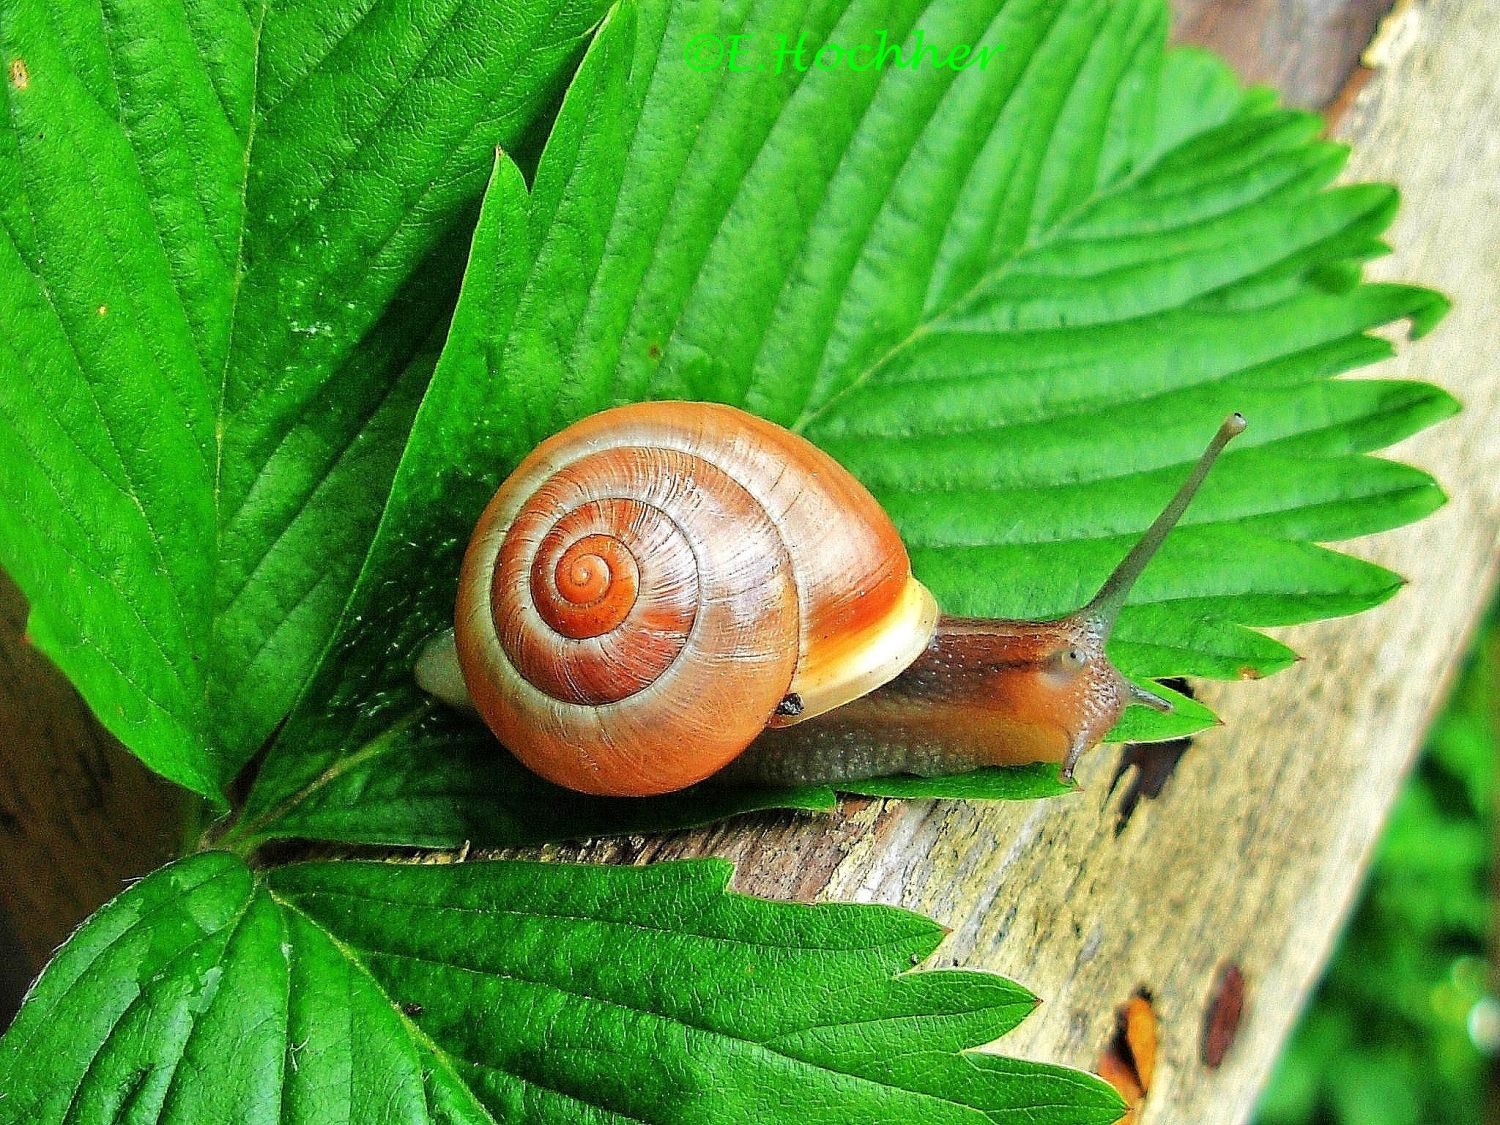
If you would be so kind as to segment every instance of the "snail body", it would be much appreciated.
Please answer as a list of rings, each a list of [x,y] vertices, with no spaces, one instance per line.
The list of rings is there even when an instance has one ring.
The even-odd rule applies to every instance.
[[[834,711],[799,725],[765,731],[725,771],[723,779],[766,784],[834,783],[904,773],[935,777],[985,767],[1057,761],[1067,768],[1108,733],[1130,701],[1167,711],[1171,705],[1120,676],[1102,655],[1102,642],[1061,622],[996,621],[943,616],[920,657],[892,681]]]
[[[834,782],[901,772],[942,775],[994,764],[1055,761],[1066,771],[1108,732],[1130,701],[1169,711],[1171,704],[1125,679],[1105,657],[1104,644],[1129,587],[1179,517],[1220,449],[1244,424],[1237,416],[1226,422],[1179,493],[1086,607],[1055,622],[995,621],[945,617],[912,570],[899,534],[869,492],[829,456],[785,429],[725,405],[667,402],[617,407],[585,419],[540,444],[501,486],[480,519],[461,567],[454,633],[436,639],[418,659],[417,680],[434,695],[478,711],[503,745],[538,774],[568,788],[606,796],[668,793],[716,775],[734,782]]]

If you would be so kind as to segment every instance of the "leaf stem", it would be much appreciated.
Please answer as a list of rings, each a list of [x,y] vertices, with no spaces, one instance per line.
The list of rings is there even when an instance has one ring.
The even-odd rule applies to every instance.
[[[336,760],[302,787],[290,794],[277,804],[252,818],[234,823],[215,844],[217,848],[230,850],[246,858],[275,834],[266,830],[313,794],[365,761],[383,754],[399,736],[412,728],[433,711],[433,705],[424,701],[400,716],[378,735],[366,742],[355,751]]]

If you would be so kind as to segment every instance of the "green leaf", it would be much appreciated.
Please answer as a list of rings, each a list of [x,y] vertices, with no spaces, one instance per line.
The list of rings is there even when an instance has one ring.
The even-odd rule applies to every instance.
[[[123,0],[103,7],[47,0],[0,0],[0,48],[8,73],[0,135],[0,332],[8,342],[0,370],[0,557],[31,602],[30,637],[76,684],[103,722],[154,769],[212,799],[285,715],[330,640],[374,531],[412,415],[425,385],[463,261],[452,237],[471,217],[497,142],[519,143],[545,108],[601,4],[476,0],[354,5],[318,0],[294,6],[215,1],[168,10],[150,0]]]
[[[299,8],[268,8],[260,46],[254,142],[249,152],[243,275],[221,411],[225,422],[219,482],[220,554],[212,712],[237,766],[285,715],[331,637],[374,531],[416,405],[449,310],[462,261],[461,238],[486,179],[496,143],[514,147],[545,109],[585,32],[602,11],[600,0],[545,4],[526,0],[350,4],[324,1]]]
[[[994,975],[956,970],[911,972],[938,947],[942,928],[918,915],[880,906],[779,904],[726,892],[731,867],[717,860],[664,864],[642,869],[507,863],[424,866],[342,862],[292,866],[258,877],[225,853],[207,853],[157,872],[99,912],[56,957],[0,1045],[0,1122],[332,1122],[796,1122],[901,1121],[1106,1124],[1123,1111],[1117,1096],[1098,1079],[1058,1067],[970,1052],[1015,1028],[1037,1003],[1024,989]]]
[[[1078,787],[1060,779],[1058,766],[1051,764],[1037,764],[1028,766],[1007,768],[991,767],[960,774],[940,777],[921,777],[902,775],[843,783],[839,787],[841,791],[852,794],[916,799],[939,798],[982,800],[1018,800],[1050,797],[1072,792]]]
[[[829,812],[836,806],[834,791],[821,785],[797,789],[742,789],[704,784],[661,798],[631,801],[587,796],[554,786],[527,770],[475,724],[434,705],[407,699],[414,711],[393,721],[385,712],[362,723],[354,708],[330,713],[352,726],[377,731],[386,721],[393,724],[354,753],[313,755],[284,762],[282,768],[298,770],[299,787],[273,806],[258,804],[269,790],[261,789],[221,842],[244,850],[271,838],[336,839],[430,847],[452,847],[466,841],[489,847],[531,845],[596,835],[624,835],[671,831],[768,808]],[[299,735],[330,737],[301,715],[285,745],[295,745]],[[322,772],[313,772],[319,762],[329,763]]]
[[[303,835],[386,843],[532,840],[683,823],[682,804],[641,802],[619,813],[555,790],[536,790],[476,725],[428,726],[409,672],[423,639],[449,622],[461,545],[492,489],[539,439],[598,408],[644,398],[710,398],[739,404],[800,430],[841,459],[874,491],[903,531],[917,570],[949,612],[1019,617],[1059,614],[1082,604],[1155,514],[1226,411],[1245,410],[1252,427],[1225,458],[1123,612],[1111,655],[1134,677],[1267,675],[1295,659],[1285,646],[1249,629],[1359,611],[1391,596],[1395,575],[1316,545],[1395,526],[1431,511],[1443,498],[1428,475],[1369,454],[1453,412],[1446,394],[1425,384],[1331,378],[1391,353],[1375,329],[1403,318],[1425,332],[1447,307],[1434,292],[1357,280],[1395,206],[1388,187],[1329,187],[1345,152],[1319,139],[1316,118],[1277,107],[1266,91],[1241,92],[1223,65],[1201,53],[1164,50],[1166,11],[1158,0],[907,4],[876,13],[858,5],[705,5],[654,0],[621,12],[601,31],[569,92],[530,192],[504,159],[491,183],[444,355],[417,418],[336,664],[325,668],[269,756],[249,800],[247,836]],[[895,42],[919,25],[927,41],[1003,45],[986,69],[691,69],[683,59],[697,36],[862,44],[884,27]],[[1034,796],[1059,791],[1046,772],[937,781],[889,780],[859,790],[914,795]],[[1175,716],[1131,712],[1116,736],[1155,740],[1202,729],[1213,717],[1186,703]]]
[[[207,681],[200,663],[211,644],[216,409],[234,290],[234,250],[242,214],[240,168],[249,100],[244,72],[209,71],[183,25],[143,35],[144,5],[127,5],[110,24],[80,8],[7,0],[0,7],[0,52],[9,64],[0,158],[3,233],[0,245],[0,331],[7,343],[0,387],[0,558],[32,602],[29,637],[71,677],[106,725],[161,772],[207,795],[217,790],[201,706]],[[228,44],[245,37],[247,16],[239,21],[211,32]]]
[[[473,841],[488,846],[528,845],[590,836],[670,831],[769,808],[827,812],[836,804],[830,787],[735,789],[710,783],[650,800],[616,800],[577,794],[543,781],[501,750],[483,727],[432,705],[407,677],[392,682],[389,666],[410,667],[411,655],[451,615],[451,582],[429,563],[435,551],[455,549],[414,533],[378,536],[366,572],[410,573],[435,586],[416,605],[399,596],[365,604],[356,642],[322,669],[305,706],[291,718],[227,843],[247,847],[271,838],[296,837],[438,847]],[[490,387],[470,379],[447,395],[441,391],[485,359],[464,352],[464,340],[483,341],[487,332],[467,329],[475,320],[501,325],[512,313],[508,271],[525,260],[509,254],[528,201],[515,166],[501,159],[476,232],[472,262],[456,317],[452,343],[433,378],[439,393],[429,396],[413,426],[414,448],[457,451],[458,464],[484,465],[475,428],[489,423]],[[961,779],[890,778],[844,787],[851,793],[914,797],[941,795],[993,799],[1028,799],[1070,792],[1053,767],[983,770]],[[385,517],[386,528],[444,527],[439,517],[456,503],[482,504],[492,487],[486,474],[463,480],[434,469],[425,459],[402,464]],[[358,737],[369,740],[352,753],[341,752]],[[385,664],[364,658],[378,649]]]

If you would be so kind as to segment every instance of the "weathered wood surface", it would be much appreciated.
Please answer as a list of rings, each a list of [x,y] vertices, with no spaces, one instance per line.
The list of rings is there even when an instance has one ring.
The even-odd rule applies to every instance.
[[[1335,103],[1354,72],[1382,17],[1392,9],[1393,0],[1173,0],[1173,37],[1178,41],[1209,47],[1223,55],[1246,81],[1275,86],[1290,105],[1321,110]]]
[[[62,674],[24,641],[25,602],[15,585],[0,571],[0,963],[0,1029],[5,1026],[20,990],[85,916],[121,889],[127,879],[146,873],[169,857],[178,843],[176,789],[155,777],[101,728]]]
[[[738,888],[774,897],[849,899],[902,905],[931,915],[953,929],[938,961],[990,968],[1021,981],[1046,999],[1037,1013],[1003,1043],[1005,1052],[1093,1068],[1114,1031],[1115,1010],[1143,986],[1153,995],[1161,1028],[1156,1073],[1141,1119],[1148,1125],[1202,1125],[1245,1121],[1350,906],[1380,828],[1496,578],[1500,499],[1500,91],[1500,6],[1489,0],[1435,0],[1407,14],[1419,22],[1407,53],[1367,83],[1336,132],[1356,145],[1349,178],[1398,182],[1406,202],[1390,239],[1398,250],[1372,271],[1382,277],[1422,280],[1458,297],[1456,309],[1440,330],[1373,374],[1414,376],[1442,383],[1467,403],[1465,414],[1407,442],[1396,454],[1434,471],[1453,497],[1446,509],[1417,526],[1356,543],[1351,549],[1415,579],[1388,605],[1357,618],[1282,631],[1307,660],[1259,684],[1209,685],[1201,693],[1228,724],[1196,740],[1158,799],[1142,801],[1121,827],[1123,785],[1111,790],[1119,751],[1095,753],[1079,771],[1086,792],[1069,799],[1012,806],[953,803],[854,803],[832,821],[762,817],[663,841],[609,842],[555,853],[570,858],[632,861],[713,853],[739,862]],[[1245,978],[1244,1018],[1218,1069],[1204,1065],[1203,1039],[1215,982],[1230,964]]]

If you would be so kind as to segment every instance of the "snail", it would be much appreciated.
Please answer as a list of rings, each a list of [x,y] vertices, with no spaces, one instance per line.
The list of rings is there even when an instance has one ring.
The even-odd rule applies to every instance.
[[[1184,511],[1224,445],[1246,425],[1238,413],[1227,418],[1178,492],[1089,602],[1069,616],[1043,622],[944,617],[930,592],[914,577],[900,534],[869,492],[830,456],[786,429],[726,405],[662,401],[610,409],[574,424],[539,445],[501,485],[479,520],[461,565],[454,629],[428,643],[415,668],[420,686],[455,707],[477,710],[501,743],[534,772],[561,786],[597,795],[640,796],[672,792],[711,777],[738,783],[833,783],[900,773],[934,776],[994,765],[1057,761],[1063,775],[1111,729],[1130,702],[1170,712],[1171,702],[1127,680],[1105,656],[1105,644],[1130,588]]]

